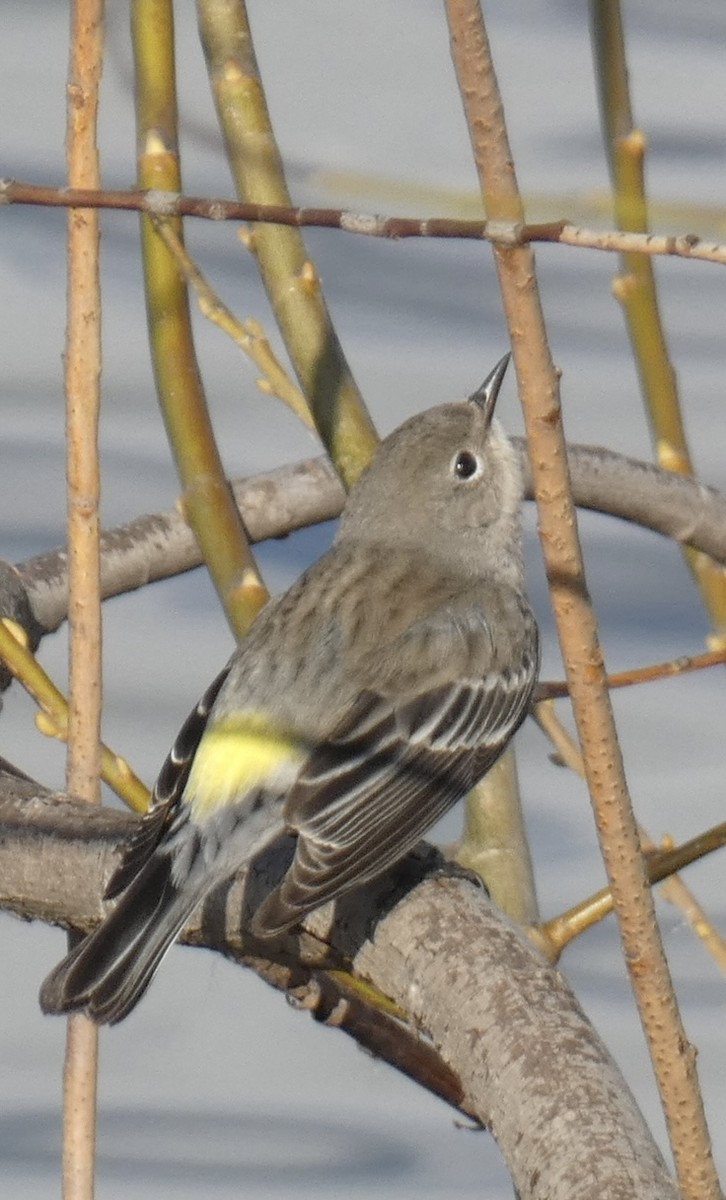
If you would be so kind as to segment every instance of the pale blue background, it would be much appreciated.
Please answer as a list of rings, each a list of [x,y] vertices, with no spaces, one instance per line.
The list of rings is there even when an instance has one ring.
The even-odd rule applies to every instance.
[[[491,1138],[455,1129],[451,1112],[340,1036],[319,1028],[251,976],[204,952],[174,951],[137,1014],[102,1038],[100,1197],[337,1197],[510,1197],[511,1189]],[[449,56],[442,6],[429,0],[369,0],[364,6],[323,0],[258,0],[250,6],[270,102],[296,201],[411,213],[450,212],[474,194],[475,177]],[[489,250],[470,244],[386,243],[319,231],[308,236],[346,352],[382,432],[421,407],[468,394],[507,346]],[[0,554],[17,561],[63,541],[64,214],[17,208],[0,217],[2,400]],[[560,195],[562,215],[579,212],[575,199],[605,186],[584,3],[489,3],[487,14],[522,187],[528,196]],[[723,9],[713,0],[671,6],[647,0],[626,4],[634,101],[650,140],[649,181],[658,200],[722,204],[724,177]],[[105,736],[150,782],[181,719],[231,647],[209,583],[198,574],[107,605],[105,617]],[[65,1025],[38,1013],[37,984],[65,946],[61,933],[0,917],[0,1033],[0,1189],[22,1200],[58,1194],[59,1099]],[[176,491],[151,382],[134,215],[104,216],[104,521],[110,525],[174,503]],[[647,456],[650,446],[620,312],[609,291],[617,262],[604,254],[549,247],[537,251],[552,348],[561,368],[567,436]],[[616,696],[627,769],[639,816],[652,835],[684,838],[722,819],[726,734],[721,670]],[[697,595],[676,551],[654,537],[591,516],[581,522],[591,580],[611,669],[701,651],[707,628]],[[0,173],[62,184],[68,6],[52,2],[21,5],[4,0],[0,49]],[[658,264],[664,312],[696,461],[705,479],[725,487],[723,389],[724,274],[718,267],[670,261]],[[548,764],[546,744],[532,725],[519,737],[519,758],[543,911],[551,915],[601,885],[602,877],[587,799],[580,783]],[[222,335],[199,319],[199,354],[229,473],[249,472],[316,451],[314,442],[282,407],[255,392],[255,371]],[[562,966],[615,1054],[663,1145],[657,1097],[611,920],[568,953]],[[663,931],[689,1033],[694,1038],[719,1164],[725,1168],[725,981],[672,908],[660,905]],[[189,3],[178,5],[185,186],[190,193],[232,196]],[[106,185],[133,185],[134,143],[126,3],[110,0],[109,54],[103,91],[102,150]],[[188,225],[188,243],[225,299],[242,315],[268,319],[252,265],[229,226]],[[33,732],[31,703],[13,687],[0,720],[0,752],[51,786],[63,784],[63,750]],[[260,557],[270,586],[279,590],[326,547],[333,530],[325,527],[264,548]],[[726,928],[722,859],[713,859],[687,876],[714,919]],[[545,635],[545,675],[560,671],[529,513],[531,585]],[[42,660],[61,683],[65,677],[66,640],[60,634],[43,643]],[[500,410],[510,430],[522,429],[511,380]],[[421,187],[450,191],[451,201],[420,199]],[[455,837],[460,816],[454,814],[441,835]]]

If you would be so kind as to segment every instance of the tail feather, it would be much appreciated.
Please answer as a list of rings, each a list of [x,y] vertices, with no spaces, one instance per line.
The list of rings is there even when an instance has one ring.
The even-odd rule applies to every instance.
[[[42,986],[40,996],[41,1007],[45,1013],[55,1014],[83,1011],[98,1024],[113,1024],[124,1018],[143,996],[162,960],[201,897],[201,893],[187,886],[182,891],[174,885],[171,876],[171,859],[166,855],[157,853],[149,861],[123,895],[113,911],[98,928],[69,953],[48,976]]]

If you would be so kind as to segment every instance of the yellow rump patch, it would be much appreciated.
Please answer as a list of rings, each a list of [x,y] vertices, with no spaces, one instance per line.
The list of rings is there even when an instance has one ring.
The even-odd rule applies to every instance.
[[[283,792],[291,785],[308,754],[308,746],[294,731],[275,722],[264,714],[247,711],[227,717],[205,732],[194,759],[185,791],[185,800],[189,803],[193,820],[202,822],[228,803],[240,803],[247,793],[263,787]]]

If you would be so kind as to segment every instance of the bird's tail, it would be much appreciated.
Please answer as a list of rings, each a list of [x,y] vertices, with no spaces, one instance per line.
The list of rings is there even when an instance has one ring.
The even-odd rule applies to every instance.
[[[162,960],[202,895],[193,888],[175,886],[172,877],[170,856],[156,852],[149,860],[123,894],[113,912],[57,965],[43,983],[40,994],[41,1007],[45,1013],[56,1014],[83,1011],[98,1024],[115,1023],[124,1018],[143,996]]]

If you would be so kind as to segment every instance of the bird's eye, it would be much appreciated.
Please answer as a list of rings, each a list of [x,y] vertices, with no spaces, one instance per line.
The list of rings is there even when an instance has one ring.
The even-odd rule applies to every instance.
[[[478,456],[472,452],[467,450],[463,450],[458,453],[454,459],[453,464],[453,471],[456,477],[463,480],[470,480],[476,477],[481,473],[482,467],[482,463]]]

